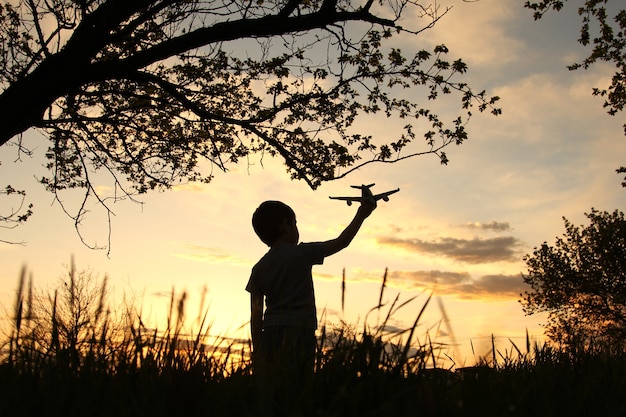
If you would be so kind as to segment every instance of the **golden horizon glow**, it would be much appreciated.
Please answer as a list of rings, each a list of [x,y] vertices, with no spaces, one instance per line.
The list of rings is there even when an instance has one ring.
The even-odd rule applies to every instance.
[[[604,85],[613,70],[601,63],[587,71],[568,72],[564,66],[583,53],[576,41],[579,20],[566,12],[535,23],[531,14],[507,1],[485,0],[478,2],[459,2],[434,28],[420,35],[417,48],[446,43],[455,57],[467,57],[469,83],[501,97],[504,113],[497,117],[476,113],[467,127],[470,137],[463,145],[446,149],[451,163],[442,168],[437,157],[428,156],[391,164],[369,165],[340,180],[326,183],[314,192],[302,182],[291,182],[279,160],[251,158],[226,173],[217,172],[211,184],[180,184],[169,191],[140,196],[141,205],[126,200],[113,204],[111,252],[89,250],[79,241],[71,221],[32,175],[41,175],[46,142],[35,130],[23,134],[24,145],[35,150],[35,158],[14,164],[15,148],[0,147],[0,176],[28,192],[28,200],[35,204],[33,217],[17,229],[4,231],[7,240],[27,241],[26,245],[0,245],[0,304],[10,311],[20,269],[26,264],[37,286],[49,290],[63,273],[73,254],[78,269],[89,268],[101,276],[107,275],[116,291],[137,294],[147,319],[163,322],[172,290],[188,294],[188,315],[193,322],[204,297],[215,334],[246,338],[248,334],[249,297],[245,290],[251,266],[268,250],[253,233],[249,217],[262,200],[279,199],[295,208],[303,242],[334,238],[351,219],[356,208],[327,198],[331,195],[351,195],[349,185],[375,182],[374,192],[401,187],[387,202],[381,202],[351,246],[314,268],[318,313],[331,323],[375,323],[376,315],[368,312],[377,305],[384,271],[389,270],[384,304],[388,307],[399,293],[402,300],[418,297],[393,316],[389,325],[399,329],[411,326],[429,293],[434,293],[416,333],[421,342],[427,336],[449,344],[459,363],[469,364],[490,350],[493,334],[500,349],[511,349],[510,340],[524,347],[527,330],[532,340],[542,340],[541,316],[525,317],[517,300],[525,288],[520,274],[524,272],[523,256],[545,241],[550,243],[564,232],[562,216],[580,225],[591,207],[609,211],[626,207],[626,195],[614,170],[624,164],[623,121],[607,116],[599,100],[591,96],[592,87]],[[94,205],[82,227],[85,238],[92,244],[105,244],[109,233],[105,214]],[[363,119],[357,128],[384,138],[398,128],[382,116]],[[345,311],[341,309],[341,276],[346,269]],[[440,107],[444,121],[456,115]],[[96,184],[99,190],[111,190],[110,184]],[[415,47],[402,40],[403,51]],[[74,202],[70,193],[66,195],[68,205]]]

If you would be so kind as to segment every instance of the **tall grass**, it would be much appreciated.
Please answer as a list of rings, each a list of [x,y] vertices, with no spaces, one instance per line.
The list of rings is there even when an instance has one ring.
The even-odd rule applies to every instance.
[[[116,404],[125,404],[130,414],[151,412],[158,414],[167,409],[191,408],[205,397],[199,391],[204,391],[207,384],[213,384],[251,373],[245,352],[233,352],[233,343],[224,337],[211,337],[205,314],[201,319],[199,330],[192,337],[184,332],[186,293],[177,296],[172,292],[166,329],[147,328],[134,305],[123,305],[112,310],[106,303],[108,294],[106,277],[98,286],[94,286],[89,274],[79,274],[72,265],[64,283],[51,294],[35,294],[31,278],[27,279],[25,270],[20,274],[11,320],[11,325],[0,345],[0,380],[1,388],[0,415],[43,415],[55,410],[62,415],[118,408]],[[178,405],[178,395],[187,397],[192,394],[191,400]],[[162,408],[162,400],[172,399],[169,407]]]
[[[531,344],[528,335],[522,348],[511,341],[509,350],[497,350],[493,339],[491,356],[480,359],[473,367],[441,369],[441,356],[445,347],[426,335],[417,335],[420,322],[432,299],[427,293],[411,327],[399,330],[390,325],[391,317],[417,299],[401,300],[399,294],[385,304],[386,272],[383,278],[378,304],[370,310],[361,324],[340,323],[333,325],[322,320],[314,378],[311,385],[301,389],[297,398],[267,405],[259,395],[249,359],[250,341],[212,335],[207,311],[200,310],[193,331],[187,328],[186,293],[177,294],[172,290],[165,329],[148,328],[143,322],[140,309],[130,303],[113,308],[109,305],[108,280],[90,280],[90,275],[78,271],[72,265],[63,285],[50,294],[38,293],[25,269],[20,275],[15,299],[0,347],[0,416],[170,416],[174,415],[259,416],[263,415],[308,416],[434,416],[471,415],[494,416],[559,415],[626,415],[626,402],[622,398],[626,383],[626,362],[623,356],[606,355],[596,351],[574,356],[548,345]],[[373,324],[367,319],[372,316],[378,317]]]

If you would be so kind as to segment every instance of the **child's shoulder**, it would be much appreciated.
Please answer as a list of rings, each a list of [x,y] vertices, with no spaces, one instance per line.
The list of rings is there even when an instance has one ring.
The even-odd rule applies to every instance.
[[[303,242],[296,244],[282,244],[270,247],[270,249],[263,256],[257,264],[267,263],[271,263],[303,254],[307,254],[313,252],[317,252],[321,246],[321,242]]]

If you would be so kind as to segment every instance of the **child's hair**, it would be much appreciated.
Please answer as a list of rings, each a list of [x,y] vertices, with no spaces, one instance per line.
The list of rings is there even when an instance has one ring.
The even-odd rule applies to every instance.
[[[256,209],[252,217],[252,224],[255,232],[266,245],[271,246],[280,236],[282,232],[280,228],[281,223],[286,219],[290,220],[295,219],[295,212],[287,205],[279,201],[265,201]]]

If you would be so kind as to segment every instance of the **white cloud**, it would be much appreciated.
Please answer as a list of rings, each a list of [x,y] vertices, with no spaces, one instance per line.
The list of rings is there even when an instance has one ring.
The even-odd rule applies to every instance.
[[[424,40],[433,44],[445,44],[450,48],[451,52],[462,57],[472,69],[474,66],[489,67],[494,71],[510,62],[518,60],[525,50],[524,42],[509,36],[508,28],[519,19],[519,11],[509,2],[498,0],[483,0],[475,2],[467,2],[453,1],[440,4],[442,8],[450,4],[453,8],[437,23],[434,29],[423,32]]]

